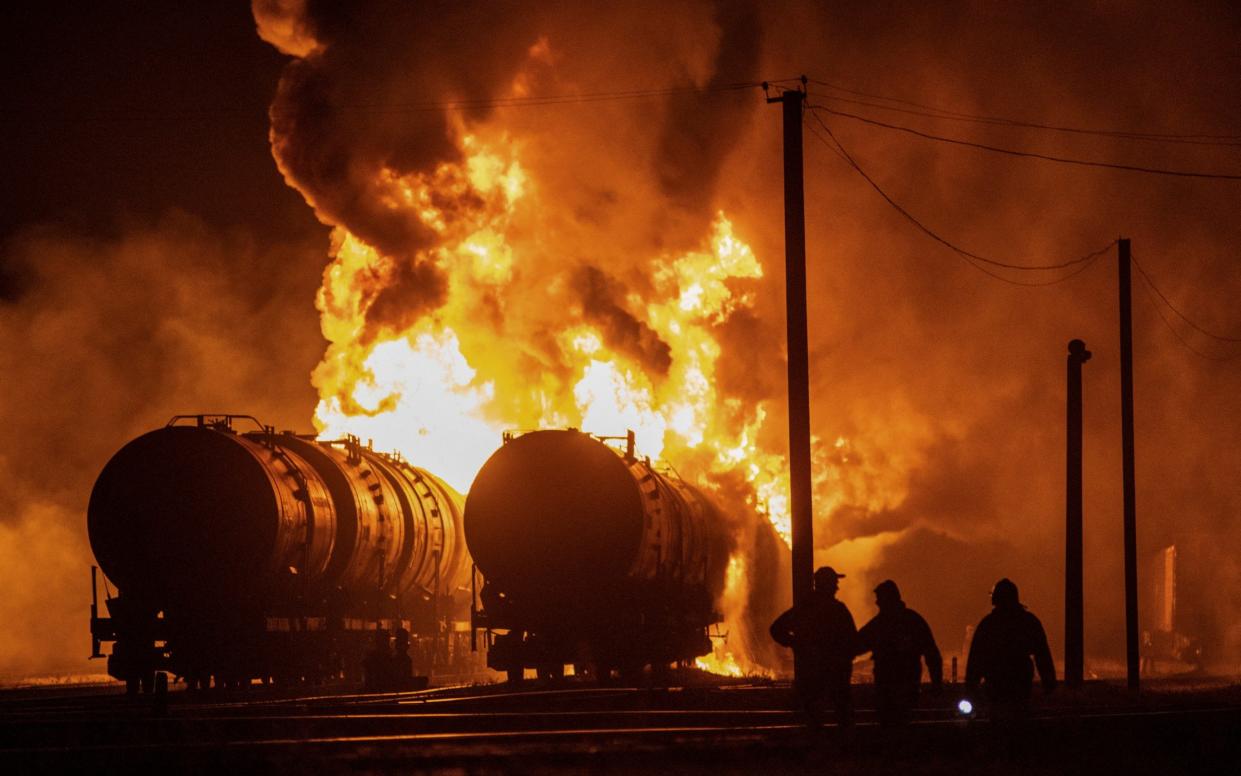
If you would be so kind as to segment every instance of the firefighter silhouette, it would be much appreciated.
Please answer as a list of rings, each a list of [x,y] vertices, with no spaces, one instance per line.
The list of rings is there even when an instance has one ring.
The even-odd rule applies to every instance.
[[[905,605],[895,581],[885,579],[874,590],[879,613],[858,631],[857,653],[873,652],[874,678],[880,724],[887,726],[905,724],[910,721],[912,709],[917,701],[920,689],[923,659],[926,664],[933,694],[941,692],[943,662],[930,628],[923,617]]]
[[[1041,621],[1020,603],[1017,586],[1005,577],[996,583],[991,594],[993,610],[982,619],[975,630],[970,646],[966,672],[967,690],[976,692],[980,684],[995,711],[1001,714],[1023,713],[1028,709],[1035,666],[1047,692],[1056,688],[1055,668]]]
[[[797,646],[801,656],[795,690],[799,704],[807,715],[809,724],[816,726],[821,723],[824,700],[833,704],[838,724],[847,725],[852,723],[852,705],[850,684],[857,632],[854,620],[847,607],[835,597],[842,577],[831,567],[821,567],[814,574],[812,592],[801,608],[791,608],[779,616],[770,626],[770,634],[777,643],[787,647]]]

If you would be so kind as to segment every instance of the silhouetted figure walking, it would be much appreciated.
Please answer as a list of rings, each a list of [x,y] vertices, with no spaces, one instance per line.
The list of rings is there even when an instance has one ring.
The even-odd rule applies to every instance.
[[[803,604],[804,610],[790,609],[779,616],[770,627],[771,637],[782,646],[791,647],[796,643],[804,658],[801,662],[802,673],[797,677],[795,692],[811,726],[820,724],[824,697],[833,704],[839,725],[852,724],[852,710],[850,681],[857,634],[855,623],[847,607],[835,597],[838,587],[838,579],[845,577],[830,567],[821,567],[814,573],[812,590],[808,601]]]
[[[967,690],[975,692],[981,682],[996,711],[1000,714],[1024,713],[1028,709],[1035,665],[1046,690],[1051,692],[1056,686],[1055,668],[1041,621],[1019,602],[1017,586],[1006,578],[998,581],[992,591],[993,611],[984,617],[976,628],[970,647],[966,671]]]
[[[879,720],[885,726],[908,724],[919,694],[923,659],[926,664],[933,693],[938,694],[942,688],[943,661],[929,626],[923,617],[905,605],[895,581],[885,580],[874,589],[879,613],[858,631],[857,653],[873,652],[874,674]]]

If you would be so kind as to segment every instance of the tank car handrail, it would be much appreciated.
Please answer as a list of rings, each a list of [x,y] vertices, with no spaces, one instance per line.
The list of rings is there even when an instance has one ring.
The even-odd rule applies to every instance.
[[[259,431],[267,432],[268,428],[252,415],[244,414],[220,413],[201,413],[199,414],[183,414],[175,415],[166,423],[165,428],[183,425],[182,421],[194,420],[197,427],[219,425],[218,421],[224,421],[223,426],[231,431],[233,419],[248,420],[255,424]]]
[[[370,439],[367,445],[363,446],[359,437],[352,434],[348,434],[342,439],[331,439],[315,438],[314,441],[321,445],[331,447],[344,448],[348,459],[350,463],[356,464],[361,462],[363,451],[374,453]]]
[[[647,459],[647,464],[651,469],[660,473],[666,476],[670,473],[678,480],[684,483],[688,483],[671,462],[661,458],[653,466]]]

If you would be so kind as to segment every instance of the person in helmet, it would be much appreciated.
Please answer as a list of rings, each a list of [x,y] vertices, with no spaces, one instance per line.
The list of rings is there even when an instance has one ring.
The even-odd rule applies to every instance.
[[[933,694],[941,692],[943,661],[930,628],[924,618],[905,604],[896,583],[889,579],[880,583],[874,590],[878,614],[859,630],[857,649],[858,653],[873,652],[874,680],[877,696],[877,708],[880,724],[886,726],[908,724],[919,694],[923,659],[926,664]]]
[[[792,608],[780,615],[771,625],[770,634],[775,641],[785,647],[797,646],[802,658],[795,688],[799,702],[812,726],[820,724],[823,701],[829,701],[835,709],[837,723],[848,726],[852,721],[851,687],[852,660],[856,650],[857,629],[853,618],[846,606],[836,598],[840,578],[844,578],[831,567],[821,567],[814,574],[811,594],[800,610]]]
[[[980,682],[989,700],[1001,710],[1024,711],[1028,706],[1036,666],[1046,692],[1056,688],[1055,668],[1042,623],[1020,603],[1017,586],[1005,577],[996,583],[990,595],[994,610],[982,619],[975,630],[970,646],[966,670],[966,684],[969,691],[977,691]]]

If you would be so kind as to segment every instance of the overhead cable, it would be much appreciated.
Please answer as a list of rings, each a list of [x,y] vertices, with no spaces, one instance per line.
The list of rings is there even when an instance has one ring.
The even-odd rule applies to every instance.
[[[1164,313],[1161,305],[1152,290],[1157,291],[1157,289],[1146,275],[1142,273],[1144,282],[1143,289],[1150,300],[1159,318],[1180,344],[1186,349],[1195,355],[1206,360],[1217,362],[1225,362],[1235,360],[1241,353],[1225,356],[1217,356],[1206,353],[1193,346],[1186,337],[1180,333]]]
[[[1193,329],[1206,336],[1221,342],[1236,343],[1241,343],[1241,337],[1234,337],[1217,334],[1197,324],[1178,308],[1154,282],[1150,275],[1135,258],[1131,256],[1132,263],[1139,271],[1145,281],[1159,298],[1176,316]]]
[[[441,109],[447,107],[519,107],[527,105],[539,105],[620,100],[662,96],[693,96],[750,89],[762,87],[763,81],[746,81],[699,87],[675,87],[652,89],[520,97],[481,99],[468,99],[450,100],[433,103],[426,103],[418,107],[427,107]]]
[[[833,90],[860,97],[903,105],[929,112],[901,111],[918,115],[1004,125],[1069,133],[1126,139],[1230,146],[1241,144],[1241,134],[1209,134],[1157,133],[1087,128],[1027,121],[997,116],[974,114],[956,111],[916,102],[852,89],[818,79],[809,79],[810,82]],[[858,100],[849,100],[829,95],[821,95],[834,99],[893,110],[898,109]]]
[[[1046,286],[1066,281],[1083,271],[1115,245],[1115,239],[1096,251],[1074,259],[1053,264],[1035,265],[1021,265],[1000,261],[971,252],[943,237],[926,225],[891,197],[860,165],[840,142],[827,124],[818,115],[811,115],[832,141],[842,157],[887,203],[923,233],[951,250],[972,266],[995,278],[1015,285],[1032,286]],[[1021,271],[1042,271],[1073,268],[1073,272],[1066,276],[1047,281],[1018,281],[999,275],[986,266]],[[820,135],[812,130],[812,134],[831,149],[832,145]]]
[[[1000,147],[937,135],[901,125],[893,124],[847,112],[833,109],[823,105],[806,105],[809,111],[820,111],[872,125],[903,132],[931,140],[1020,157],[1032,158],[1059,163],[1121,170],[1125,171],[1168,176],[1204,179],[1229,180],[1241,180],[1241,174],[1215,173],[1155,168],[1064,157]]]
[[[1229,148],[1241,148],[1241,138],[1212,140],[1188,137],[1146,135],[1148,134],[1082,129],[991,117],[973,116],[933,110],[921,110],[892,106],[869,100],[844,97],[827,94],[817,94],[818,98],[832,101],[927,118],[1016,128],[1045,130],[1086,136],[1146,142]]]
[[[451,109],[490,108],[515,108],[625,101],[664,97],[675,98],[707,97],[760,88],[764,81],[746,81],[697,87],[693,86],[511,97],[405,102],[364,102],[317,105],[306,110],[364,116],[435,112]],[[165,111],[154,111],[118,106],[82,114],[40,112],[43,119],[56,118],[71,121],[157,121],[200,120],[218,115],[247,114],[252,112],[249,107],[221,106]],[[0,107],[0,119],[21,120],[30,112],[20,108]],[[291,117],[299,114],[273,106],[267,114],[273,118]],[[795,79],[780,79],[766,83],[775,84]]]

